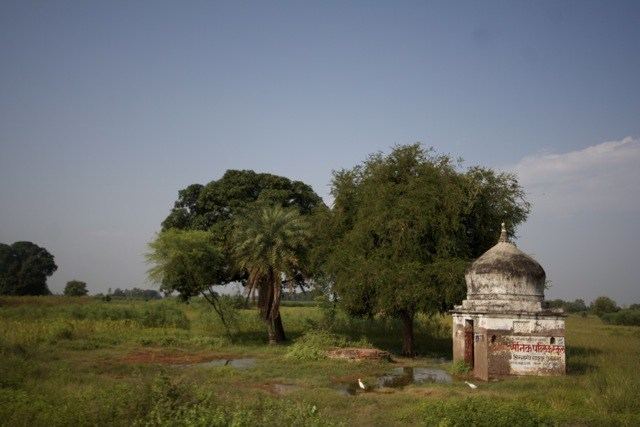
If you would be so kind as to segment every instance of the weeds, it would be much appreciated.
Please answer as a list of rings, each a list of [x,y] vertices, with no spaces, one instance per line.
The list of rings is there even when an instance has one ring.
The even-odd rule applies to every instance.
[[[421,408],[422,422],[429,426],[448,426],[455,427],[459,426],[496,427],[508,427],[515,426],[524,427],[529,426],[533,427],[547,425],[551,426],[556,424],[553,419],[537,412],[518,402],[500,399],[477,397],[470,397],[461,399],[440,401],[434,400],[424,403]]]
[[[471,368],[466,362],[462,360],[459,360],[452,363],[450,371],[453,375],[459,375],[463,376],[468,374],[471,370]]]
[[[320,307],[282,307],[283,322],[292,344],[266,347],[266,332],[254,309],[237,309],[237,330],[231,342],[210,307],[196,301],[187,305],[174,300],[152,301],[113,301],[105,303],[96,299],[38,298],[1,299],[0,316],[0,426],[117,425],[326,425],[342,419],[345,424],[376,425],[420,424],[427,425],[640,425],[640,330],[636,327],[603,324],[596,316],[571,315],[567,319],[567,377],[522,377],[487,383],[473,381],[480,387],[473,391],[461,383],[416,385],[390,394],[370,393],[347,397],[338,395],[334,382],[354,383],[358,377],[368,381],[390,369],[388,363],[339,361],[323,358],[328,347],[373,346],[393,352],[400,342],[400,325],[393,319],[351,319],[336,309],[330,332],[323,329],[325,317]],[[125,362],[127,356],[142,349],[154,354],[192,354],[214,358],[251,357],[257,359],[256,368],[241,370],[230,367],[185,367]],[[423,356],[451,357],[451,318],[420,316],[416,321],[416,341]],[[274,394],[272,383],[296,384],[300,390],[282,397]],[[443,363],[441,359],[420,358],[405,362],[415,366]],[[452,373],[464,373],[468,367],[458,364],[451,367]]]
[[[334,334],[324,331],[311,331],[306,333],[293,344],[289,348],[286,354],[287,358],[302,360],[320,360],[326,358],[326,351],[333,347],[346,347],[350,346],[357,347],[371,347],[370,343],[363,339],[356,342],[351,342],[345,337]]]

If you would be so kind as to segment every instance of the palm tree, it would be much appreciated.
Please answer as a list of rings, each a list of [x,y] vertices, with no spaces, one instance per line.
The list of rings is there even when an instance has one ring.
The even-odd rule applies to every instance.
[[[300,254],[308,246],[309,232],[307,223],[296,210],[274,206],[261,208],[235,221],[232,239],[233,253],[237,266],[247,273],[247,297],[258,293],[258,305],[261,317],[267,326],[270,345],[286,340],[279,309],[283,281],[292,284],[294,275],[300,264]]]

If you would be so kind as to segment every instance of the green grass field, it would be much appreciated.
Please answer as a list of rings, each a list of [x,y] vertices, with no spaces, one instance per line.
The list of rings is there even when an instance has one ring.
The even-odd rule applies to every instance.
[[[450,318],[420,318],[416,326],[418,349],[422,356],[414,359],[395,358],[394,362],[353,362],[318,358],[312,350],[326,342],[311,333],[327,323],[320,308],[312,306],[282,307],[289,344],[281,346],[266,346],[266,333],[253,310],[240,310],[233,341],[229,339],[209,307],[198,301],[188,305],[173,300],[104,302],[88,298],[40,297],[4,298],[0,298],[0,424],[13,426],[98,425],[247,425],[488,425],[640,425],[640,327],[605,325],[596,317],[568,317],[567,322],[567,376],[548,378],[522,377],[487,383],[477,382],[478,390],[471,389],[457,376],[452,384],[422,384],[345,396],[339,393],[337,386],[361,378],[367,383],[396,366],[426,366],[451,370]],[[400,349],[400,332],[396,322],[379,320],[351,320],[339,315],[334,325],[335,339],[343,345],[354,342],[396,352]],[[218,358],[255,357],[255,366],[246,369],[193,364]]]

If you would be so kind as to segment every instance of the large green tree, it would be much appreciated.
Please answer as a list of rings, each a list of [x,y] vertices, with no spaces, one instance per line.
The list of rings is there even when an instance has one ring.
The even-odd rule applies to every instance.
[[[286,209],[279,206],[271,206],[256,209],[237,219],[234,224],[234,229],[232,237],[233,255],[237,267],[245,272],[247,277],[248,295],[258,291],[258,305],[261,317],[267,325],[269,343],[273,344],[286,340],[279,309],[283,283],[287,283],[292,287],[295,279],[302,269],[300,255],[304,253],[309,241],[309,227],[307,221],[293,208]]]
[[[7,295],[46,295],[50,294],[46,281],[48,276],[52,275],[57,269],[53,255],[49,253],[46,249],[28,241],[20,241],[10,245],[4,244],[0,244],[0,294]]]
[[[233,268],[232,249],[229,239],[232,234],[234,221],[248,212],[264,206],[280,206],[284,208],[293,208],[304,216],[310,216],[319,210],[327,210],[321,199],[310,186],[300,181],[293,181],[285,177],[264,173],[259,173],[249,170],[228,170],[220,179],[212,181],[205,185],[193,184],[180,191],[174,207],[162,224],[162,229],[205,230],[210,232],[213,240],[223,252],[225,268],[215,279],[217,286],[239,281],[245,283],[248,278],[245,270]],[[300,252],[299,257],[303,258],[307,255]],[[303,276],[299,274],[295,277],[299,279]],[[302,281],[298,280],[298,284],[303,285]]]
[[[496,242],[501,222],[509,224],[510,230],[526,218],[529,207],[514,176],[484,168],[473,168],[465,172],[450,158],[416,145],[396,146],[389,155],[375,154],[354,168],[335,172],[332,187],[334,206],[324,225],[325,235],[323,249],[316,250],[324,261],[324,272],[331,277],[340,302],[352,315],[369,316],[379,315],[400,318],[403,325],[403,354],[414,355],[413,327],[415,315],[420,312],[433,313],[445,311],[464,297],[463,274],[468,262]]]

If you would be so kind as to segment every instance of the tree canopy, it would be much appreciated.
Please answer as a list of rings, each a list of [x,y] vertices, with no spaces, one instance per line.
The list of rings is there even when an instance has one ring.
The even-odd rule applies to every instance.
[[[322,199],[316,194],[310,186],[300,181],[293,181],[285,177],[264,173],[259,173],[249,170],[227,170],[220,180],[214,180],[205,185],[193,184],[179,191],[178,198],[171,212],[162,224],[163,231],[170,228],[218,231],[226,231],[238,214],[257,205],[278,205],[284,207],[294,207],[303,215],[307,215],[313,212],[318,206],[324,206]]]
[[[46,295],[50,294],[46,281],[48,276],[52,275],[57,269],[53,255],[49,253],[46,249],[28,241],[19,241],[10,245],[4,244],[0,244],[0,294],[5,295]]]
[[[529,207],[514,176],[479,167],[461,171],[452,159],[415,144],[395,147],[389,155],[375,154],[354,168],[335,172],[332,185],[334,205],[324,227],[325,233],[323,253],[325,272],[331,276],[341,304],[353,315],[368,316],[378,315],[397,317],[403,320],[403,354],[413,354],[413,319],[417,312],[433,313],[446,310],[464,297],[464,271],[470,259],[478,256],[497,241],[501,222],[506,222],[513,234],[514,227],[526,218]]]
[[[162,230],[176,229],[187,230],[205,230],[211,232],[211,237],[223,254],[225,266],[215,278],[214,284],[221,285],[236,281],[245,282],[247,278],[243,270],[233,268],[232,249],[229,240],[232,234],[234,221],[250,212],[265,206],[280,206],[284,208],[294,208],[304,217],[326,208],[322,200],[310,186],[300,181],[293,181],[285,177],[264,173],[259,173],[249,170],[228,170],[220,179],[212,181],[205,185],[193,184],[179,191],[178,198],[171,212],[162,223]],[[306,254],[299,254],[301,258]]]
[[[85,282],[76,280],[73,280],[66,283],[65,287],[63,292],[65,296],[86,296],[88,293],[87,286]]]

